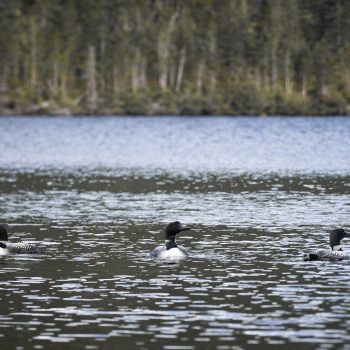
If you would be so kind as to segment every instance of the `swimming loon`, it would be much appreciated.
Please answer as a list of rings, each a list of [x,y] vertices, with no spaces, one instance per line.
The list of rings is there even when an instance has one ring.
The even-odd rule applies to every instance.
[[[188,256],[188,252],[182,247],[177,245],[175,239],[175,235],[183,231],[190,230],[190,227],[186,227],[182,225],[178,220],[174,222],[170,223],[166,226],[165,231],[165,245],[159,246],[150,253],[151,257],[154,257],[159,259],[180,260],[185,258]]]
[[[40,253],[40,250],[35,246],[25,243],[9,243],[8,240],[8,233],[6,228],[4,225],[0,225],[0,255],[6,255],[10,253],[19,254],[36,254]]]
[[[340,242],[343,238],[348,237],[350,238],[350,232],[346,232],[345,230],[341,229],[335,229],[330,232],[330,238],[329,243],[332,250],[320,249],[313,252],[304,255],[304,261],[321,260],[330,260],[334,261],[341,260],[346,260],[350,259],[350,255],[343,251],[341,247]]]

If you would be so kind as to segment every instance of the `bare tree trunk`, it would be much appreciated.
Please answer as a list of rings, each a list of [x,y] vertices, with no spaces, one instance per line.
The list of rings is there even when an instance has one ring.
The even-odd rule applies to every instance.
[[[16,81],[22,80],[21,79],[20,74],[20,70],[19,65],[20,67],[18,55],[16,53],[13,58],[12,67],[12,72],[11,77]]]
[[[161,32],[158,41],[158,48],[159,70],[159,85],[162,91],[164,91],[167,89],[168,81],[168,74],[169,70],[168,68],[168,64],[170,48],[171,36],[175,28],[175,22],[178,16],[178,10],[173,15],[170,20],[167,28]]]
[[[105,94],[107,85],[107,76],[104,63],[100,65],[101,70],[99,75],[98,84],[100,95]],[[106,56],[106,50],[107,44],[105,31],[101,29],[100,36],[100,43],[99,48],[100,58],[100,62],[105,62]]]
[[[346,88],[349,95],[350,93],[350,70],[348,69],[346,69]]]
[[[49,87],[51,91],[55,92],[58,90],[59,82],[59,81],[58,62],[55,60],[52,67],[52,75],[50,80],[49,78]]]
[[[305,72],[303,72],[302,79],[302,97],[305,99],[307,96],[307,80]]]
[[[138,91],[138,86],[139,88],[138,81],[138,73],[137,64],[135,61],[131,66],[131,78],[132,92],[135,93]]]
[[[217,81],[215,74],[215,72],[213,71],[211,71],[210,78],[210,88],[212,92],[215,89]]]
[[[262,86],[261,81],[261,77],[260,73],[259,68],[255,68],[254,71],[254,77],[253,77],[257,90],[261,90]]]
[[[176,65],[171,65],[169,68],[169,77],[168,82],[169,80],[169,85],[171,88],[175,86],[176,67],[174,66]]]
[[[247,5],[247,1],[245,0],[241,0],[241,13],[243,18],[246,18],[247,16],[247,9],[248,9]]]
[[[112,77],[112,87],[113,91],[115,94],[119,93],[119,79],[118,68],[114,67],[113,66]]]
[[[67,95],[67,75],[66,66],[66,62],[63,62],[60,68],[60,82],[59,80],[60,88],[60,92],[64,99]]]
[[[0,92],[4,93],[5,92],[7,91],[7,85],[8,69],[6,65],[2,70],[0,82]]]
[[[272,45],[272,53],[271,51],[272,59],[272,67],[271,74],[272,88],[273,92],[276,92],[278,87],[278,75],[277,58],[276,49],[275,45]]]
[[[97,99],[96,68],[96,56],[95,47],[90,45],[88,54],[87,71],[87,102],[88,112],[92,114],[96,113],[97,107]]]
[[[146,69],[147,65],[146,63],[146,59],[143,57],[141,60],[140,70],[139,79],[139,83],[140,87],[145,88],[147,86]]]
[[[210,54],[209,69],[209,85],[210,91],[214,90],[216,86],[216,78],[214,65],[217,52],[217,47],[216,42],[215,35],[213,30],[209,30],[209,48]]]
[[[321,87],[321,96],[324,97],[328,96],[329,91],[328,89],[328,85],[323,81],[322,80]]]
[[[158,48],[159,66],[159,71],[160,69],[159,76],[159,85],[162,91],[166,91],[167,86],[168,66],[167,61],[169,55],[168,51],[168,47],[166,43],[159,42]]]
[[[198,66],[197,71],[197,80],[196,84],[197,88],[197,93],[201,95],[203,83],[203,74],[205,65],[203,61],[201,61]]]
[[[181,88],[183,78],[184,68],[186,60],[186,52],[185,48],[182,48],[181,50],[179,63],[178,67],[175,91],[178,92],[182,89]]]
[[[292,91],[292,84],[290,68],[290,57],[288,53],[286,53],[285,60],[285,93],[287,96],[291,95]]]
[[[140,49],[136,49],[132,65],[131,66],[131,79],[132,89],[133,93],[135,93],[141,88],[145,87],[146,83],[146,63],[144,58],[142,57]]]
[[[32,19],[30,29],[30,37],[31,41],[30,56],[31,60],[30,73],[30,87],[32,91],[35,91],[37,86],[37,52],[36,31],[36,24],[34,19]]]
[[[268,60],[267,53],[264,57],[263,75],[263,81],[264,89],[266,90],[270,90],[270,86],[268,70]]]

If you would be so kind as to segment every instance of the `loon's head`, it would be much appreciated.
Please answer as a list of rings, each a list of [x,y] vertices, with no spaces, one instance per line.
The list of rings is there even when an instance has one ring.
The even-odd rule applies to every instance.
[[[350,238],[350,232],[347,232],[343,229],[335,229],[331,231],[330,232],[330,239],[329,243],[331,247],[331,249],[335,251],[340,250],[341,250],[340,243],[341,240],[346,237]]]
[[[4,225],[0,225],[0,241],[8,241],[8,235],[6,227]]]
[[[170,241],[175,241],[175,235],[183,231],[190,230],[190,227],[186,227],[182,225],[179,221],[175,221],[175,222],[170,223],[166,226],[165,231],[165,240]]]

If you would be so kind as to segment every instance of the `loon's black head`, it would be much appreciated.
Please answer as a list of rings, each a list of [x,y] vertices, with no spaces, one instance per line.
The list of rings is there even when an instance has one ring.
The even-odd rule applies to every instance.
[[[350,232],[347,232],[343,229],[335,229],[331,231],[330,232],[330,240],[329,242],[332,249],[333,250],[335,246],[340,246],[340,242],[343,238],[347,237],[350,238]]]
[[[0,241],[8,241],[8,235],[6,227],[4,225],[0,225]]]
[[[171,240],[171,241],[175,240],[175,235],[183,231],[190,230],[190,227],[186,227],[182,225],[179,221],[175,221],[175,222],[170,223],[166,226],[165,233],[165,239],[167,240]]]

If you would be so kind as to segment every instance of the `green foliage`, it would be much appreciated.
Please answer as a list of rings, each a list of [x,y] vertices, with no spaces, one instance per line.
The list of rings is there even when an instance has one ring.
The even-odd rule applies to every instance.
[[[265,0],[195,0],[191,1],[147,0],[128,1],[124,0],[51,0],[2,0],[0,6],[0,113],[99,114],[184,114],[188,115],[209,114],[241,115],[288,114],[348,114],[350,107],[350,2],[341,0],[287,0],[283,1]]]

